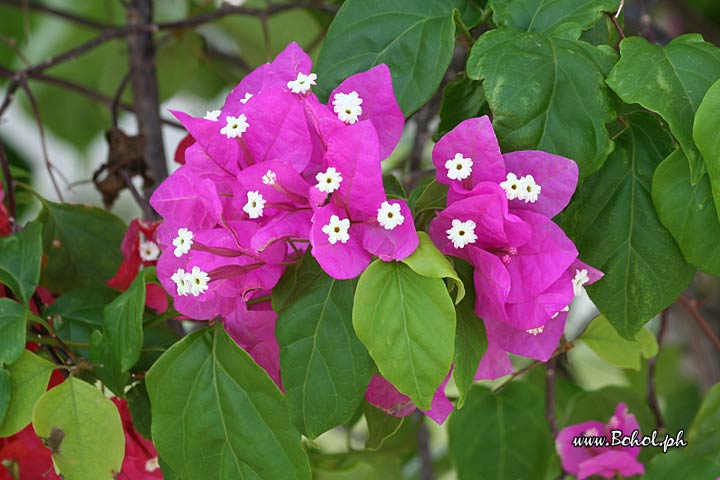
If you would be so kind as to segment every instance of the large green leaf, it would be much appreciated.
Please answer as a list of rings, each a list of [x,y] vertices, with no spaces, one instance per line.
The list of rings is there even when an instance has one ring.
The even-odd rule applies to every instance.
[[[26,226],[22,232],[0,239],[0,283],[5,284],[15,295],[22,304],[26,305],[34,292],[39,280],[42,254],[42,247],[41,236],[42,226],[37,222],[32,222]]]
[[[608,77],[607,84],[628,104],[637,103],[650,110],[659,113],[667,123],[690,163],[692,183],[697,183],[705,172],[702,156],[693,142],[692,133],[694,116],[707,90],[720,76],[720,49],[709,43],[703,41],[702,36],[698,34],[689,34],[678,37],[665,46],[655,45],[640,37],[628,37],[620,45],[621,58]]]
[[[390,415],[366,401],[363,403],[362,408],[366,421],[368,429],[368,438],[365,445],[365,449],[375,450],[381,447],[385,440],[394,435],[399,429],[403,423],[404,417],[398,417]]]
[[[11,364],[20,357],[25,348],[26,334],[26,326],[27,318],[30,313],[27,308],[14,301],[7,298],[0,298],[0,368],[5,364]]]
[[[480,116],[489,112],[488,107],[482,87],[482,83],[476,80],[472,80],[463,74],[458,76],[444,88],[442,95],[442,101],[439,113],[440,120],[435,138],[438,139],[447,133],[464,120]]]
[[[147,277],[154,274],[154,268],[147,268],[140,272],[127,290],[105,307],[102,332],[96,331],[91,335],[90,356],[92,362],[100,366],[96,367],[94,371],[103,382],[107,386],[118,396],[124,397],[124,388],[129,377],[129,371],[139,359],[143,344],[143,315],[145,307]]]
[[[568,23],[577,25],[578,29],[588,29],[602,17],[605,12],[615,12],[618,8],[620,0],[490,0],[489,5],[493,12],[493,19],[495,24],[501,27],[512,27],[531,32],[546,32],[551,33],[559,28],[565,28]]]
[[[401,261],[407,265],[416,273],[425,277],[432,278],[446,278],[452,282],[453,288],[457,289],[455,303],[459,303],[465,295],[465,288],[449,259],[440,252],[426,233],[422,232],[418,232],[419,244],[416,250],[408,257]]]
[[[122,260],[120,245],[127,227],[119,218],[104,210],[98,208],[80,205],[61,204],[43,200],[43,210],[38,218],[44,223],[43,242],[47,262],[43,271],[42,281],[44,286],[53,291],[66,291],[80,287],[91,287],[103,284],[115,274]]]
[[[709,88],[696,112],[693,128],[693,138],[700,152],[704,158],[714,196],[717,213],[720,219],[720,79]]]
[[[396,97],[404,113],[407,117],[425,103],[435,92],[447,69],[453,54],[455,27],[453,19],[454,0],[398,0],[391,2],[383,0],[347,0],[339,10],[329,29],[319,56],[317,68],[321,96],[327,97],[332,89],[347,77],[382,63],[387,64],[391,71]]]
[[[63,339],[83,343],[88,343],[92,332],[102,328],[104,308],[117,297],[118,293],[108,287],[96,286],[97,287],[75,289],[63,294],[44,310],[44,315],[52,317],[57,334]]]
[[[4,369],[0,368],[0,425],[2,425],[4,419],[9,407],[11,396],[12,388],[12,384],[11,377],[8,371]]]
[[[689,164],[682,150],[678,149],[667,157],[656,169],[652,181],[652,196],[659,218],[676,240],[686,260],[692,265],[709,274],[720,276],[720,228],[709,179],[705,176],[693,186],[691,182]]]
[[[604,80],[617,57],[608,47],[596,47],[576,40],[571,36],[559,37],[507,28],[486,32],[474,44],[467,63],[467,72],[470,78],[483,80],[483,88],[493,116],[493,124],[501,146],[506,150],[538,149],[570,158],[578,163],[581,176],[585,176],[600,168],[614,146],[604,125],[616,118]]]
[[[247,478],[266,479],[310,479],[309,462],[301,446],[300,434],[292,427],[285,399],[269,377],[221,328],[220,326],[191,333],[163,354],[147,374],[146,383],[152,406],[152,434],[155,445],[161,457],[182,478],[225,479]]]
[[[687,455],[683,450],[678,451],[669,451],[665,454],[661,454],[654,457],[647,466],[644,480],[710,479],[711,480],[720,476],[720,465],[709,458],[698,458]]]
[[[419,408],[429,410],[435,392],[449,371],[453,356],[456,319],[452,301],[442,279],[425,277],[416,273],[404,263],[375,260],[363,273],[358,283],[353,310],[353,325],[360,340],[364,343],[383,376],[388,380],[402,393],[410,397]]]
[[[709,390],[704,399],[688,433],[687,441],[688,443],[688,452],[697,456],[713,456],[715,461],[720,463],[720,383]]]
[[[627,125],[615,138],[616,148],[601,171],[581,182],[571,204],[559,220],[576,243],[584,261],[603,271],[605,275],[601,280],[587,287],[588,294],[604,315],[623,337],[631,340],[647,321],[673,302],[688,285],[694,272],[685,261],[677,245],[658,217],[651,200],[651,178],[655,169],[671,150],[671,140],[656,118],[649,113],[637,112],[624,115]]]
[[[289,282],[282,282],[274,289],[287,299],[278,311],[276,334],[280,348],[281,374],[291,416],[296,427],[308,437],[314,438],[328,430],[349,421],[359,406],[371,377],[373,365],[366,349],[356,336],[352,324],[352,315],[354,291],[353,281],[338,281],[328,276],[311,256],[306,254],[295,277]],[[291,288],[291,293],[282,292],[287,288]]]
[[[646,328],[641,328],[637,335],[636,340],[631,341],[621,337],[604,316],[600,315],[593,320],[580,338],[599,356],[611,364],[621,368],[627,368],[635,370],[641,370],[641,359],[655,356],[658,351],[658,345],[655,336]]]
[[[0,424],[0,437],[6,437],[14,434],[21,430],[30,423],[32,416],[32,410],[36,401],[45,391],[54,366],[49,362],[37,356],[26,349],[18,359],[6,369],[10,372],[11,390],[10,402],[4,418]]]
[[[71,376],[62,383],[44,394],[34,406],[32,420],[36,435],[43,438],[51,438],[58,443],[51,446],[53,462],[66,480],[83,480],[87,479],[108,480],[114,479],[119,472],[123,461],[125,446],[125,439],[119,413],[115,405],[96,387]]]
[[[476,386],[470,391],[464,408],[454,413],[449,419],[449,442],[450,454],[457,468],[459,478],[476,480],[505,479],[541,480],[545,478],[545,471],[553,449],[553,441],[544,417],[544,400],[541,391],[528,382],[513,382],[497,394],[492,394],[487,388]]]

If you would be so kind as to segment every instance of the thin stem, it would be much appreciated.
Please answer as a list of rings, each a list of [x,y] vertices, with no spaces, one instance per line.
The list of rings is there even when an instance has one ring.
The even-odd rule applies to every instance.
[[[47,14],[70,21],[70,22],[93,29],[100,30],[111,27],[111,25],[104,23],[85,17],[81,16],[49,6],[44,4],[26,0],[0,0],[0,5],[4,5],[12,7],[27,9]]]
[[[118,170],[137,205],[139,206],[143,213],[145,218],[152,218],[155,214],[152,208],[146,199],[142,197],[136,188],[132,181],[132,179],[126,170],[122,168]]]
[[[669,312],[669,307],[661,313],[659,330],[657,335],[658,353],[648,361],[647,402],[655,418],[657,428],[661,431],[664,427],[664,423],[657,396],[655,381],[656,364],[664,336],[666,331]]]
[[[615,27],[621,39],[621,40],[626,38],[626,36],[623,30],[619,24],[617,16],[609,13],[607,14],[610,19]]]
[[[417,445],[420,461],[420,480],[433,480],[434,476],[433,465],[429,441],[429,432],[425,420],[425,415],[419,412],[415,412],[419,418],[418,421],[419,422],[416,436],[417,440]]]
[[[2,141],[0,138],[0,164],[7,187],[8,211],[10,224],[13,232],[17,232],[16,216],[17,218],[15,195],[13,178],[10,169],[9,161]]]
[[[698,309],[696,300],[690,300],[683,296],[680,296],[677,301],[687,310],[700,326],[708,338],[714,345],[719,352],[720,350],[720,340]]]
[[[46,337],[32,333],[28,335],[28,341],[36,343],[43,345],[57,345],[58,342],[53,338]],[[67,347],[86,350],[90,347],[89,343],[77,342],[65,340],[64,343]]]
[[[493,394],[497,393],[504,389],[509,383],[515,379],[540,365],[545,362],[535,361],[534,362],[523,368],[515,372],[505,381],[500,385],[491,391]],[[572,350],[575,346],[573,342],[565,342],[556,350],[548,360],[549,361],[554,358],[560,355],[568,352]]]

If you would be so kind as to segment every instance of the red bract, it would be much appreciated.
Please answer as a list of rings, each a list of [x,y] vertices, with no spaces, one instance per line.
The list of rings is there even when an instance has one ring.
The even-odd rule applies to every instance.
[[[174,157],[175,162],[181,165],[185,165],[185,153],[187,149],[195,143],[194,138],[188,134],[180,141],[176,149]]]
[[[4,204],[4,192],[0,184],[0,236],[10,235],[11,229],[8,212]]]
[[[163,478],[158,462],[158,455],[152,442],[146,439],[135,430],[130,412],[128,406],[127,401],[119,398],[112,398],[113,403],[116,405],[120,414],[125,437],[125,455],[118,479],[136,480],[141,479],[161,479]]]

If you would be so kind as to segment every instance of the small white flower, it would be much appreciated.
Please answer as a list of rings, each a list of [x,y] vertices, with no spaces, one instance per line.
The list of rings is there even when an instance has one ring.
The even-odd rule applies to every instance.
[[[353,124],[357,122],[363,111],[361,105],[363,101],[355,90],[348,94],[338,93],[334,95],[332,104],[335,112],[340,120],[348,124]]]
[[[534,336],[536,336],[544,331],[544,326],[539,326],[539,327],[527,330],[526,332]]]
[[[520,181],[514,173],[508,172],[506,177],[506,181],[500,183],[500,186],[506,193],[508,200],[512,200],[520,197],[521,193],[520,188]]]
[[[396,227],[403,224],[405,219],[401,212],[401,205],[397,203],[391,204],[387,201],[383,201],[379,209],[378,208],[377,219],[378,223],[387,230],[392,230]]]
[[[521,178],[519,182],[519,188],[522,193],[522,197],[517,197],[527,202],[533,203],[537,201],[540,193],[541,193],[541,186],[536,183],[532,175],[526,175]]]
[[[584,436],[591,437],[597,437],[600,435],[599,434],[598,430],[594,427],[592,427],[584,432]]]
[[[262,180],[263,184],[268,185],[274,185],[277,179],[277,176],[275,172],[271,170],[267,170],[267,171],[264,176],[263,174]]]
[[[331,193],[338,189],[343,179],[341,173],[333,167],[329,167],[325,172],[321,172],[316,175],[316,179],[319,183],[315,186],[318,190],[324,193]]]
[[[155,261],[158,259],[160,252],[159,248],[155,242],[149,240],[140,242],[139,249],[139,253],[142,260],[146,262],[150,262]]]
[[[350,223],[349,219],[341,219],[336,215],[332,215],[330,218],[329,223],[323,226],[322,229],[323,233],[327,234],[329,243],[333,245],[339,241],[344,244],[348,241],[350,237],[348,231],[350,227]]]
[[[576,270],[576,274],[572,281],[574,293],[575,296],[580,296],[584,291],[584,286],[589,280],[588,273],[587,269],[583,269],[579,270]]]
[[[145,465],[145,470],[148,472],[153,472],[159,469],[160,468],[159,464],[159,460],[157,456],[147,460],[147,461]]]
[[[180,228],[177,233],[178,236],[173,240],[172,244],[176,247],[174,251],[174,255],[178,258],[185,254],[189,252],[193,243],[193,232],[185,228]]]
[[[446,231],[447,237],[453,244],[454,248],[463,248],[468,244],[476,243],[477,237],[474,231],[476,225],[474,221],[468,220],[464,222],[458,219],[454,219],[452,222],[452,227]]]
[[[224,134],[229,139],[242,137],[242,134],[246,132],[249,126],[246,116],[244,114],[240,114],[238,117],[226,116],[226,124],[221,130],[221,134]]]
[[[206,291],[207,291],[210,278],[208,274],[200,269],[198,266],[194,266],[191,273],[187,274],[189,278],[190,289],[190,293],[194,296],[198,296]]]
[[[189,294],[191,290],[190,279],[190,275],[184,271],[184,269],[180,268],[171,276],[171,280],[176,284],[177,292],[178,296],[184,296]]]
[[[312,86],[316,85],[317,74],[313,73],[306,75],[298,71],[297,79],[287,82],[287,88],[289,88],[292,93],[299,94],[304,94],[308,92]]]
[[[263,212],[266,201],[261,194],[257,191],[247,191],[247,202],[242,209],[248,214],[251,219],[259,218],[263,216]]]
[[[446,161],[444,167],[448,170],[447,177],[452,180],[463,180],[471,175],[472,171],[473,159],[464,157],[461,153],[456,153],[454,158]]]
[[[217,110],[207,111],[205,116],[204,119],[212,121],[217,122],[221,113],[221,110],[215,109]]]
[[[254,95],[248,92],[246,94],[245,92],[244,98],[239,101],[243,104],[246,104],[253,96]]]

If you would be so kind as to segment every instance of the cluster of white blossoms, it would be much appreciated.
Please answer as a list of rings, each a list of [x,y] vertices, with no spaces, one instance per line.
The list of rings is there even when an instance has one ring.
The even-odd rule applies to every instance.
[[[383,201],[377,213],[377,220],[380,225],[387,230],[392,230],[396,227],[403,224],[405,219],[401,212],[401,205],[397,203],[391,204],[387,201]]]
[[[208,274],[200,269],[198,266],[194,266],[190,272],[185,272],[184,269],[180,268],[171,276],[171,280],[176,284],[177,292],[178,296],[185,296],[191,294],[196,297],[207,291],[210,278]]]
[[[322,230],[328,237],[329,243],[334,245],[338,242],[345,244],[350,238],[348,231],[350,227],[350,220],[346,218],[341,220],[337,215],[332,215],[330,218],[329,223],[323,226]]]
[[[588,269],[582,269],[580,270],[576,270],[576,274],[572,281],[574,293],[575,296],[581,296],[584,292],[584,285],[589,282]]]
[[[317,183],[316,187],[320,192],[327,193],[332,193],[338,189],[343,179],[341,173],[333,167],[329,167],[326,171],[317,173],[316,177]]]
[[[287,86],[291,91],[292,93],[299,94],[306,94],[310,90],[311,86],[316,85],[317,76],[314,72],[306,75],[301,72],[298,72],[297,78],[288,82]]]
[[[445,162],[445,168],[448,170],[447,177],[452,180],[463,180],[467,178],[471,175],[472,171],[473,159],[464,157],[461,153],[456,153],[454,158],[450,159]]]
[[[178,258],[185,254],[189,252],[193,243],[193,232],[185,228],[180,228],[177,233],[177,237],[173,240],[172,244],[176,247],[174,251],[174,255]]]
[[[506,180],[500,183],[500,186],[506,193],[508,200],[512,200],[516,199],[532,203],[537,201],[541,192],[541,186],[535,182],[533,175],[527,175],[519,178],[513,173],[511,172],[507,173]]]
[[[246,104],[253,96],[253,94],[246,92],[243,99],[239,100],[242,104]]]
[[[221,134],[225,134],[228,139],[237,138],[241,138],[242,134],[246,132],[249,126],[246,116],[244,114],[240,114],[238,117],[226,116],[226,124],[221,130]]]
[[[355,90],[347,94],[343,93],[338,93],[334,95],[332,103],[334,111],[340,120],[347,124],[353,124],[357,122],[363,111],[361,105],[363,101]]]
[[[140,241],[139,248],[139,254],[141,258],[144,262],[149,262],[156,261],[160,254],[160,250],[157,244],[150,240]]]
[[[452,219],[452,227],[446,231],[447,237],[453,244],[454,248],[464,248],[465,246],[476,242],[478,238],[474,231],[476,227],[475,221],[470,220],[464,221],[464,222],[458,219]]]
[[[262,195],[257,191],[247,191],[247,203],[243,207],[243,211],[246,212],[251,219],[255,219],[259,218],[263,216],[263,212],[266,201]]]
[[[263,176],[262,179],[263,184],[268,185],[272,185],[276,183],[277,179],[277,175],[274,171],[269,169]]]
[[[206,120],[217,122],[221,113],[221,110],[215,109],[217,110],[207,111],[205,116],[204,117],[205,121]]]

